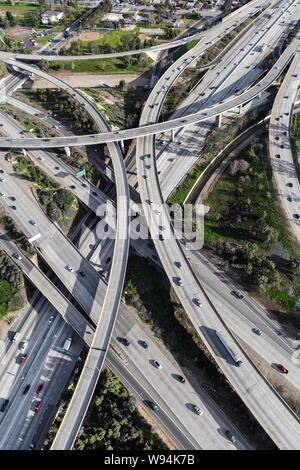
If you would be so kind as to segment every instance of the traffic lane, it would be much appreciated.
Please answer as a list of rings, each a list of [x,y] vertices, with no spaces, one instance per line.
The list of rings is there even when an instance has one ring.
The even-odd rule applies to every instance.
[[[179,423],[184,423],[185,429],[189,431],[194,437],[200,447],[207,449],[222,449],[235,448],[230,443],[229,447],[223,436],[227,428],[222,420],[208,408],[200,394],[192,387],[188,381],[183,384],[178,381],[178,375],[184,375],[176,361],[170,362],[165,354],[139,326],[137,323],[129,328],[119,322],[116,327],[114,336],[116,340],[113,347],[116,351],[121,350],[127,362],[131,362],[140,372],[143,377],[143,381],[150,383],[160,397],[160,401],[172,411],[173,421],[176,418]],[[124,346],[118,337],[119,333],[131,342],[128,347]],[[198,405],[203,412],[201,417],[196,415],[192,405]],[[161,365],[161,370],[156,369],[153,362],[155,360]],[[143,349],[141,342],[142,340],[147,342],[149,348]],[[244,448],[239,441],[237,448]]]

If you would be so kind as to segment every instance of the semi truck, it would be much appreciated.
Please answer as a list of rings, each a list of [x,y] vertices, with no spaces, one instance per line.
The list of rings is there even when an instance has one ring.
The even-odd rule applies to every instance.
[[[218,331],[215,331],[216,335],[219,339],[237,366],[241,366],[243,362],[242,362],[240,357],[234,353],[231,349],[227,344],[224,339]]]
[[[72,338],[70,337],[71,338],[67,338],[65,341],[63,348],[64,350],[68,351],[70,347],[72,342]]]

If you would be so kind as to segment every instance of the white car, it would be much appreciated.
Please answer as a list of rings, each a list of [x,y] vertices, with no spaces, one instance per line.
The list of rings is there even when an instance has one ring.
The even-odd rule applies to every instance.
[[[27,341],[23,341],[20,348],[21,352],[25,353],[24,352],[26,351],[28,344],[28,342]]]
[[[17,253],[13,253],[15,254],[13,255],[16,259],[21,260],[22,260],[22,256]]]
[[[153,364],[157,369],[161,369],[161,366],[159,362],[155,360],[153,360]]]
[[[50,316],[50,317],[48,321],[49,325],[50,324],[52,323],[54,319],[54,315]]]
[[[0,196],[5,196],[5,193],[4,192],[0,192]]]
[[[72,267],[70,266],[66,266],[66,268],[65,266],[66,270],[70,271],[68,272],[73,272],[74,271]]]
[[[203,414],[202,409],[201,411],[197,405],[193,405],[193,408],[195,412],[196,413],[200,416]]]

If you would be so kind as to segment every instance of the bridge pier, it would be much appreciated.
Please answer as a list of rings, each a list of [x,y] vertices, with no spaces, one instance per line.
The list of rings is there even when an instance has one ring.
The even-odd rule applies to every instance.
[[[124,155],[125,150],[124,143],[124,142],[122,139],[119,143],[120,143],[121,150]]]
[[[218,128],[220,128],[222,124],[222,113],[220,113],[220,114],[216,116],[216,124]]]
[[[171,142],[174,142],[175,131],[173,128],[171,131]]]
[[[243,113],[242,112],[243,106],[241,103],[239,106],[239,114]]]
[[[22,149],[22,151],[25,157],[27,155],[27,151],[24,149]]]
[[[64,147],[65,152],[67,156],[70,156],[70,148],[68,147]]]

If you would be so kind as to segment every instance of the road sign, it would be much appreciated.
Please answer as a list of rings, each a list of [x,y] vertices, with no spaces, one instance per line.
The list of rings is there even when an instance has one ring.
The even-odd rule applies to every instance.
[[[86,174],[86,170],[83,170],[77,173],[77,175],[78,177],[83,176]]]
[[[57,351],[70,356],[73,357],[78,357],[78,355],[72,352],[66,350],[62,348],[57,347]]]

